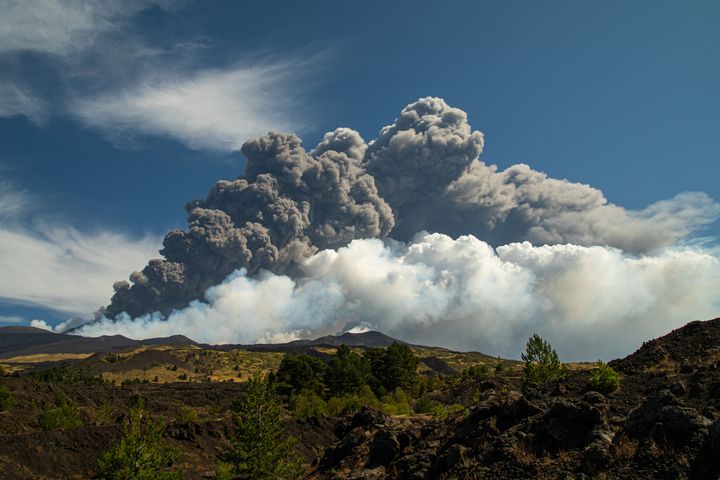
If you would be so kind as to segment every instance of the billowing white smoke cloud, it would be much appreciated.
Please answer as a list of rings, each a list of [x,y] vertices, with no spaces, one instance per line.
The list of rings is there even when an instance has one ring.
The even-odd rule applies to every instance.
[[[115,321],[105,320],[83,327],[78,333],[85,335],[123,334],[137,339],[183,333],[198,341],[213,343],[250,343],[258,341],[278,341],[335,332],[347,324],[365,324],[407,341],[471,350],[517,358],[528,336],[535,332],[550,340],[565,360],[609,359],[632,352],[640,343],[694,319],[708,319],[720,312],[720,258],[716,252],[691,248],[671,249],[649,256],[630,256],[614,248],[561,245],[536,247],[525,241],[494,248],[472,236],[462,236],[455,240],[443,234],[421,234],[407,245],[390,240],[353,240],[347,247],[319,252],[303,264],[304,274],[296,280],[266,272],[250,279],[240,270],[206,292],[207,303],[195,301],[187,308],[174,312],[166,319],[156,314],[133,319],[121,316]]]

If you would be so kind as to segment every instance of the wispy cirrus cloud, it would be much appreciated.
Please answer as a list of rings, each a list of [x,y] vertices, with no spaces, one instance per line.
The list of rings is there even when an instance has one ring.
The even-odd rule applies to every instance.
[[[295,131],[301,128],[301,122],[290,113],[292,105],[287,91],[291,75],[303,66],[291,62],[279,62],[274,64],[237,66],[225,69],[215,69],[174,74],[152,73],[131,87],[105,92],[91,98],[78,98],[70,108],[86,126],[99,129],[112,138],[131,136],[155,135],[178,140],[190,148],[226,152],[239,150],[246,140],[273,130]]]
[[[0,272],[0,299],[9,303],[38,306],[55,311],[79,315],[88,315],[107,303],[112,293],[112,283],[126,277],[128,272],[141,266],[158,251],[160,239],[150,235],[135,237],[122,232],[105,229],[83,232],[64,222],[36,213],[39,202],[26,192],[16,189],[10,184],[0,182]]]
[[[23,317],[11,315],[10,316],[4,315],[0,315],[0,325],[5,324],[13,324],[15,325],[22,324],[26,323],[26,321]]]
[[[10,118],[18,116],[25,116],[30,120],[37,124],[42,124],[45,120],[47,116],[47,106],[45,102],[34,94],[26,89],[19,86],[14,82],[4,82],[0,81],[0,118]]]
[[[142,11],[155,7],[170,11],[186,2],[174,0],[0,0],[0,104],[0,118],[26,117],[35,124],[42,125],[51,114],[64,113],[65,86],[85,88],[92,87],[87,80],[103,83],[116,77],[108,66],[119,64],[128,69],[128,60],[139,54],[146,55],[148,50],[133,28],[134,17]],[[110,58],[114,61],[99,62],[97,58]],[[38,76],[38,66],[43,73]]]
[[[209,65],[206,60],[213,55],[198,55],[216,47],[211,39],[192,35],[188,37],[150,35],[140,27],[139,19],[144,11],[157,7],[170,16],[190,1],[180,0],[135,0],[119,1],[71,0],[26,1],[0,0],[0,118],[23,116],[40,125],[51,115],[67,115],[75,117],[86,127],[100,131],[118,146],[136,145],[141,137],[156,136],[177,140],[191,149],[230,152],[238,150],[245,140],[273,130],[300,131],[307,126],[307,111],[299,121],[297,100],[301,89],[298,79],[305,76],[314,60],[304,61],[291,57],[261,62],[238,61],[253,53],[240,52]],[[28,52],[34,54],[30,63],[43,65],[47,74],[58,77],[50,82],[37,80],[17,57]]]
[[[147,0],[1,0],[0,5],[2,16],[0,23],[0,53],[29,51],[57,55],[68,55],[89,48],[101,35],[124,28],[123,21],[143,10],[153,6],[168,8],[180,1]]]

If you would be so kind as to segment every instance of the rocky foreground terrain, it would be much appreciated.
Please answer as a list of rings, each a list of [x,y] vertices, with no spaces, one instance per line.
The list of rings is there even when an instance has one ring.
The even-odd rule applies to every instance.
[[[369,407],[341,418],[313,417],[287,420],[287,430],[300,439],[297,449],[308,464],[307,478],[319,479],[593,479],[720,479],[720,319],[703,322],[693,322],[661,338],[646,343],[634,354],[609,364],[622,375],[621,388],[605,395],[588,389],[590,367],[571,368],[565,378],[521,394],[519,368],[504,368],[482,379],[458,377],[431,395],[444,403],[459,403],[468,407],[442,418],[428,415],[388,416]],[[9,479],[93,478],[97,473],[97,459],[119,435],[121,421],[129,408],[142,395],[151,414],[168,419],[167,441],[182,450],[181,466],[187,479],[213,478],[218,456],[228,449],[232,424],[228,415],[233,401],[241,397],[243,383],[222,381],[113,384],[109,382],[80,381],[69,383],[41,381],[23,374],[4,375],[0,383],[14,392],[15,406],[0,415],[0,478]],[[61,393],[77,405],[83,415],[84,427],[45,431],[38,425],[38,413]],[[177,373],[178,364],[165,366],[165,370]],[[184,408],[196,413],[192,416],[177,414]],[[436,359],[440,367],[448,368],[447,362]],[[165,354],[150,354],[158,362]],[[97,356],[83,360],[98,363]]]
[[[482,398],[466,415],[459,415],[441,422],[417,418],[388,418],[377,411],[365,410],[336,424],[335,431],[339,440],[325,452],[318,468],[318,478],[369,478],[574,479],[720,479],[720,318],[705,322],[694,322],[663,337],[647,343],[631,356],[610,363],[622,376],[621,388],[607,396],[588,389],[589,370],[576,372],[559,381],[523,395],[519,391],[518,377],[508,376],[489,379],[481,384]]]

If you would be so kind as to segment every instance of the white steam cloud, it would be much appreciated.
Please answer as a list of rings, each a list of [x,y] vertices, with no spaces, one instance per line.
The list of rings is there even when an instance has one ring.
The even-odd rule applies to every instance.
[[[550,340],[565,360],[609,359],[629,353],[643,341],[695,319],[711,318],[720,310],[720,258],[715,251],[677,247],[652,255],[630,256],[617,249],[599,246],[587,247],[568,244],[536,247],[525,241],[495,248],[472,236],[462,236],[455,240],[443,234],[421,234],[408,244],[374,239],[352,241],[347,247],[319,252],[304,263],[302,276],[296,279],[265,272],[251,279],[240,269],[206,292],[206,302],[196,301],[164,318],[157,313],[133,319],[126,315],[87,325],[77,332],[83,335],[120,334],[139,339],[183,333],[198,341],[213,343],[248,343],[314,336],[336,331],[347,323],[368,325],[406,341],[472,350],[509,357],[518,357],[528,336],[535,332]]]

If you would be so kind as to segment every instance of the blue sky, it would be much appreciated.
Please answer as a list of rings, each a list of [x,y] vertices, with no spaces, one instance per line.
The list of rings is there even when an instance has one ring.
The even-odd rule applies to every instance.
[[[346,125],[370,140],[410,102],[422,96],[437,96],[467,112],[471,125],[486,134],[482,160],[503,167],[523,162],[552,176],[594,185],[612,202],[634,210],[685,191],[702,191],[719,201],[717,131],[720,121],[720,28],[720,5],[716,2],[617,1],[297,2],[122,2],[88,6],[78,2],[53,3],[0,1],[0,178],[3,197],[0,221],[13,233],[0,256],[28,255],[28,271],[8,273],[0,294],[0,321],[23,322],[39,316],[53,323],[85,310],[113,283],[141,266],[167,229],[184,226],[184,202],[204,195],[217,178],[235,178],[243,172],[242,142],[271,129],[298,131],[309,149],[325,132]],[[67,291],[63,278],[31,264],[52,249],[59,270],[86,279]],[[72,267],[62,263],[62,256],[81,261],[98,238],[114,248],[107,258]],[[92,290],[86,302],[68,303],[68,298]],[[39,242],[26,252],[12,250],[29,239]],[[704,234],[716,237],[720,232],[717,221]]]

